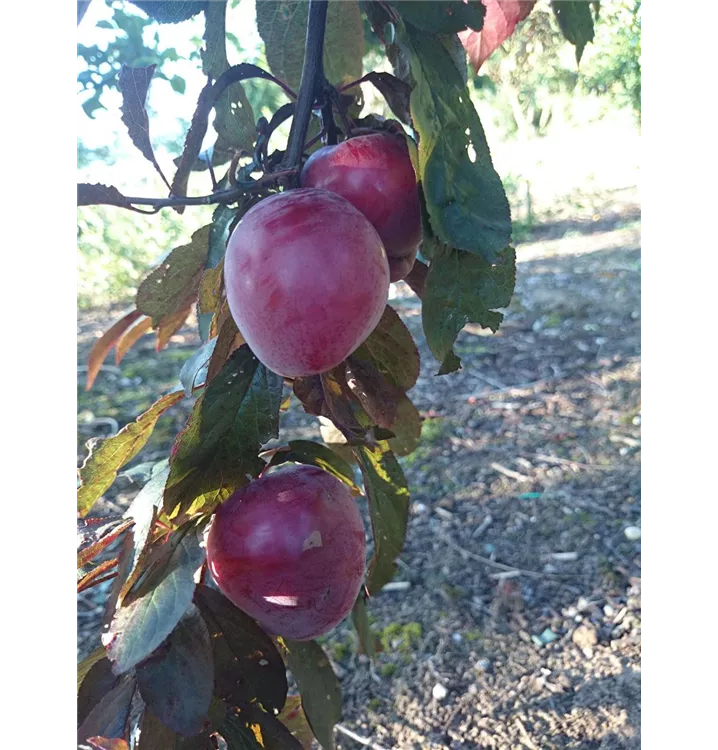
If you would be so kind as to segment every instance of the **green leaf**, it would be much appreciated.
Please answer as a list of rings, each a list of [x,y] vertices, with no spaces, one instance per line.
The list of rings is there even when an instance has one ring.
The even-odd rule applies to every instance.
[[[594,29],[593,20],[589,3],[584,0],[563,0],[559,2],[553,0],[551,5],[561,31],[566,39],[575,46],[575,52],[577,64],[579,63],[586,44],[594,40]]]
[[[189,243],[173,249],[164,261],[146,277],[137,290],[136,303],[138,310],[152,318],[154,324],[158,325],[160,321],[185,309],[196,300],[203,270],[209,251],[209,240],[211,225],[207,225],[194,232]]]
[[[418,446],[420,442],[423,422],[422,418],[415,406],[404,393],[398,400],[396,418],[391,427],[395,437],[389,438],[388,443],[394,454],[398,456],[406,456],[412,453]]]
[[[442,364],[439,375],[459,369],[460,360],[453,352],[453,345],[459,332],[469,322],[476,323],[495,332],[499,327],[504,315],[494,309],[509,306],[515,283],[515,250],[508,246],[500,255],[496,264],[490,265],[477,256],[457,250],[447,250],[437,255],[431,264],[427,278],[423,297],[422,320],[427,342],[432,352]]]
[[[170,80],[170,85],[174,91],[180,94],[184,94],[186,90],[186,82],[184,78],[180,76],[174,75]]]
[[[359,595],[352,610],[351,618],[359,639],[361,652],[367,655],[370,659],[374,659],[376,655],[376,638],[370,627],[367,611],[366,600],[362,590]]]
[[[225,149],[234,149],[248,152],[252,150],[256,134],[255,121],[252,107],[241,83],[234,83],[221,94],[215,104],[216,115],[214,126]],[[215,0],[209,3],[206,13],[206,21],[204,37],[205,46],[202,52],[202,60],[203,72],[215,80],[230,67],[226,53],[226,0]]]
[[[381,93],[394,115],[402,122],[408,125],[411,121],[410,114],[410,102],[411,88],[409,84],[397,77],[385,72],[371,72],[365,76],[366,80],[374,85],[377,90]]]
[[[79,472],[80,484],[78,491],[78,512],[83,518],[90,511],[96,501],[113,483],[119,469],[135,457],[144,446],[149,438],[159,417],[170,407],[185,396],[180,390],[163,396],[133,422],[127,425],[115,436],[92,444],[89,454]]]
[[[478,31],[482,29],[486,10],[481,0],[444,0],[431,2],[412,0],[395,0],[391,4],[404,21],[424,31],[434,34],[454,33],[468,28]]]
[[[266,57],[272,73],[297,92],[299,86],[303,62],[309,4],[303,0],[288,2],[278,2],[274,0],[256,0],[257,29],[266,46]],[[364,52],[364,33],[360,10],[357,3],[352,0],[340,2],[330,2],[328,6],[324,44],[324,69],[329,82],[336,85],[358,79],[362,74],[362,60]]]
[[[216,268],[225,255],[226,247],[229,238],[231,225],[233,221],[238,215],[237,209],[231,208],[221,205],[214,210],[209,237],[209,251],[205,265],[205,269]]]
[[[129,0],[135,5],[145,12],[151,18],[159,23],[178,23],[187,20],[206,9],[210,0]]]
[[[492,263],[511,238],[510,208],[500,179],[494,168],[484,131],[456,65],[440,38],[400,23],[401,38],[410,58],[411,70],[416,83],[411,96],[411,112],[415,128],[419,135],[419,173],[433,230],[446,244],[480,255]]]
[[[85,183],[79,183],[77,186],[77,206],[98,205],[112,205],[126,207],[131,205],[125,196],[120,193],[118,189],[113,186],[109,186],[98,183],[93,184]]]
[[[215,750],[216,746],[211,737],[211,730],[206,730],[199,734],[185,739],[162,723],[149,709],[145,708],[141,721],[140,727],[141,731],[139,740],[132,750]]]
[[[357,360],[371,360],[382,374],[393,384],[405,391],[413,387],[419,377],[420,363],[418,350],[410,333],[394,309],[387,305],[379,324],[361,346],[351,356]]]
[[[129,714],[132,700],[136,685],[134,677],[126,676],[117,683],[92,709],[82,723],[78,730],[78,743],[82,743],[90,737],[124,738],[126,724]]]
[[[200,731],[207,716],[213,693],[214,679],[212,648],[209,632],[197,608],[192,603],[159,651],[137,667],[137,678],[140,695],[155,716],[171,729],[184,736],[192,736]]]
[[[200,547],[199,532],[194,528],[175,531],[163,547],[163,556],[140,583],[141,592],[127,603],[117,609],[110,625],[109,633],[102,637],[116,674],[121,674],[129,670],[152,653],[174,629],[191,604],[195,586],[194,575],[205,560],[205,549]]]
[[[180,381],[184,388],[185,395],[189,397],[195,388],[201,386],[205,381],[207,373],[207,367],[217,342],[216,337],[202,344],[185,362],[180,371]]]
[[[373,447],[361,445],[354,448],[363,476],[370,511],[374,542],[374,554],[370,564],[366,584],[370,594],[375,594],[394,577],[395,560],[401,552],[405,540],[409,503],[409,490],[400,465],[386,442],[380,442]]]
[[[283,642],[285,661],[296,681],[302,700],[302,705],[308,721],[316,738],[325,750],[333,749],[333,728],[341,719],[342,702],[340,685],[327,656],[317,641],[294,641],[288,640]]]
[[[132,142],[153,165],[165,183],[169,186],[155,157],[149,136],[149,120],[145,106],[147,94],[151,80],[157,66],[153,64],[145,67],[133,67],[122,65],[118,80],[118,87],[122,95],[122,121],[126,126]]]
[[[307,440],[295,440],[289,442],[287,448],[279,448],[268,465],[273,466],[280,465],[286,462],[293,462],[315,466],[321,468],[334,476],[358,493],[360,492],[354,480],[354,471],[351,465],[329,448],[319,443]]]
[[[204,507],[226,499],[233,491],[247,482],[247,475],[256,476],[265,465],[257,456],[261,445],[278,435],[279,415],[283,384],[282,378],[262,365],[247,346],[243,345],[232,354],[220,372],[209,384],[196,403],[186,427],[178,437],[174,447],[170,463],[170,473],[165,492],[164,510],[171,516],[187,511],[193,504]]]
[[[284,664],[273,642],[251,618],[236,607],[217,590],[201,585],[195,590],[195,600],[209,631],[212,643],[215,678],[215,693],[217,697],[231,705],[246,704],[257,701],[268,711],[280,710],[284,703],[287,692],[287,684]]]
[[[149,552],[152,530],[162,504],[164,489],[170,469],[166,467],[154,473],[135,498],[123,517],[135,522],[131,531],[133,542],[133,556],[127,577],[122,586],[120,594],[120,600],[127,594],[138,579],[142,570],[142,565]]]

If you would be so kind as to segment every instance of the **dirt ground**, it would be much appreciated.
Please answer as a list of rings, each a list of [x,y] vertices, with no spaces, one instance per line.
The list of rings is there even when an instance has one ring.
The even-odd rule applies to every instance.
[[[402,462],[413,494],[407,540],[394,583],[370,602],[370,620],[383,648],[373,665],[357,653],[354,633],[347,622],[324,640],[342,684],[345,717],[336,736],[339,748],[446,748],[627,750],[640,747],[640,673],[641,581],[640,540],[627,528],[640,526],[640,215],[636,193],[625,191],[584,212],[532,228],[531,241],[518,245],[518,288],[501,330],[495,336],[472,325],[460,335],[457,347],[465,368],[456,374],[440,378],[422,335],[419,302],[402,284],[392,302],[416,337],[422,356],[422,375],[411,395],[425,418],[422,446]],[[189,327],[174,338],[168,350],[156,355],[152,337],[143,338],[118,369],[108,361],[91,393],[82,390],[87,352],[95,337],[119,312],[115,310],[81,314],[78,323],[78,462],[84,457],[84,441],[94,435],[111,435],[176,383],[179,368],[198,342]],[[155,434],[135,463],[163,459],[192,404],[181,404],[160,420]],[[78,597],[78,652],[91,649],[106,589],[98,588]],[[283,438],[319,437],[317,421],[292,406],[282,423]],[[99,513],[124,509],[138,488],[122,477],[98,506]]]

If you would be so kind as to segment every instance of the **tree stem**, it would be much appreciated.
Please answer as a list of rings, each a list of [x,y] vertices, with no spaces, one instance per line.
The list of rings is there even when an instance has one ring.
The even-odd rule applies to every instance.
[[[324,84],[323,49],[327,10],[328,5],[327,0],[309,0],[307,32],[301,82],[289,136],[285,160],[285,167],[294,168],[300,165],[313,105]]]

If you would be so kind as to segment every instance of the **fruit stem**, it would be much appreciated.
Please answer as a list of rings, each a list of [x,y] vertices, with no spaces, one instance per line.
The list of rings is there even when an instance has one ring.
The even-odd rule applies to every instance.
[[[323,64],[323,48],[328,4],[327,0],[309,0],[309,6],[305,52],[299,91],[289,136],[284,166],[291,168],[300,166],[313,105],[317,97],[321,94],[325,79]]]

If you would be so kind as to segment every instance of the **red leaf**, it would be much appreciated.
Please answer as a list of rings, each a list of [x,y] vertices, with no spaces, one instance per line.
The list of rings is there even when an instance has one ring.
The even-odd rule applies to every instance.
[[[93,346],[88,357],[88,369],[86,387],[86,391],[90,390],[99,371],[108,353],[127,330],[142,314],[139,310],[135,310],[125,315],[110,328],[103,335]]]
[[[101,737],[92,737],[87,740],[88,744],[93,748],[97,750],[129,750],[129,747],[126,741],[122,739]]]
[[[148,317],[144,317],[136,322],[122,337],[117,344],[115,354],[115,362],[118,366],[126,354],[133,345],[144,335],[152,329],[152,319]]]
[[[458,33],[459,37],[469,56],[470,63],[477,74],[481,66],[490,55],[507,39],[512,35],[518,23],[527,17],[535,4],[535,0],[483,0],[486,10],[483,29],[479,32],[468,29]]]

